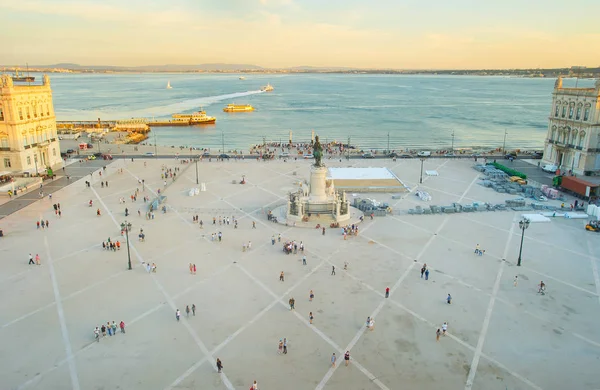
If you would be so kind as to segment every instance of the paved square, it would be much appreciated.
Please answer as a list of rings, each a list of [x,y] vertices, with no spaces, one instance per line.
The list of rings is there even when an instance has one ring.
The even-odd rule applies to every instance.
[[[503,201],[511,197],[477,185],[479,175],[466,160],[428,159],[423,169],[439,171],[440,176],[428,177],[419,185],[420,160],[325,160],[332,167],[388,166],[412,191],[395,200],[389,192],[362,195],[391,204],[394,214],[362,222],[360,235],[344,241],[340,231],[290,227],[266,221],[267,211],[286,203],[286,195],[308,177],[310,161],[258,161],[198,162],[198,179],[208,190],[191,197],[187,192],[196,185],[196,166],[173,159],[112,160],[101,177],[95,172],[91,189],[83,185],[88,176],[20,210],[0,221],[6,236],[0,239],[0,346],[1,389],[248,389],[254,379],[261,389],[597,389],[595,370],[600,362],[599,289],[600,235],[584,231],[585,220],[554,219],[549,223],[533,223],[525,233],[522,267],[516,267],[521,233],[516,223],[521,213],[511,211],[445,215],[409,215],[405,212],[416,205]],[[144,195],[154,199],[159,189],[167,198],[167,213],[155,212],[155,219],[147,219]],[[305,243],[307,264],[302,266],[301,253],[285,255],[279,242],[272,245],[271,236]],[[126,333],[94,340],[93,329],[105,322],[126,322]],[[132,223],[130,246],[133,270],[127,270],[127,247],[119,225],[126,220]],[[176,180],[160,178],[162,166],[179,169]],[[279,356],[276,345],[286,336],[290,353]],[[108,238],[122,244],[116,252],[101,249]],[[427,204],[413,194],[420,187],[434,198]],[[449,333],[436,342],[435,331],[448,321]],[[41,256],[41,266],[28,265],[28,253]],[[423,262],[430,268],[429,281],[419,277]],[[36,230],[35,221],[50,220],[50,228]],[[375,330],[365,328],[366,316],[375,316]],[[157,272],[148,274],[142,263],[157,263]],[[540,279],[547,284],[547,295],[536,294]],[[52,203],[61,202],[62,218],[54,215]],[[215,358],[223,360],[224,374],[216,373]],[[476,243],[486,250],[484,257],[472,254]],[[196,314],[187,317],[184,307],[196,304]],[[230,225],[212,222],[218,216],[229,217]],[[347,368],[342,355],[348,349],[353,357]],[[289,311],[289,298],[294,296],[296,311]],[[336,368],[330,365],[332,352],[338,357]],[[180,323],[175,320],[175,309],[183,311]],[[146,236],[145,243],[137,240],[141,228]],[[453,294],[452,306],[445,303],[446,294]],[[219,231],[224,235],[221,242],[211,236]],[[190,274],[189,263],[196,264],[196,275]],[[384,298],[385,287],[391,287],[391,297]],[[140,192],[135,203],[130,198],[138,188]],[[309,303],[309,291],[313,290],[316,298]],[[204,226],[192,221],[197,214]],[[251,250],[241,250],[251,240]],[[237,184],[244,175],[247,185]],[[282,270],[286,281],[278,281]]]

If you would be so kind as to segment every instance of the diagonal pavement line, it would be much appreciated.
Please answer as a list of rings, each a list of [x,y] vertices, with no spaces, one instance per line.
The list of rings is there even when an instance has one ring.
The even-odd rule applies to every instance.
[[[425,252],[433,242],[436,236],[437,235],[432,235],[416,257],[415,261],[412,262],[403,273],[390,290],[390,296],[395,291],[409,274]],[[336,366],[330,368],[324,377],[320,382],[316,388],[316,390],[322,390],[335,371],[340,366]],[[345,351],[351,350],[358,341],[367,328],[363,326],[345,349]],[[372,314],[371,317],[372,318],[379,314],[386,301],[385,298],[377,307]],[[437,229],[441,231],[449,219],[447,216]]]
[[[217,353],[232,341],[240,334],[251,325],[257,321],[285,297],[318,270],[325,263],[323,261],[319,264],[306,275],[299,280],[280,296],[274,298],[276,299],[254,316],[252,319],[230,335],[222,342],[211,351],[213,355]],[[177,386],[190,375],[198,369],[203,363],[207,361],[207,357],[205,356],[193,365],[164,390],[171,390]]]
[[[185,319],[183,322],[185,328],[192,337],[202,352],[208,357],[212,359],[210,352],[194,330]],[[154,275],[150,275],[155,284],[173,310],[173,313],[177,308],[174,301]],[[98,199],[118,228],[120,226],[113,215],[101,199]],[[135,252],[136,256],[141,263],[145,262],[135,245],[130,243],[130,248]],[[235,390],[233,386],[225,374],[223,374],[222,377],[224,383],[228,389]],[[97,198],[98,195],[95,189],[91,188]]]
[[[344,353],[344,350],[320,330],[311,324],[298,313],[294,310],[293,314],[304,324],[335,349],[340,355]],[[266,292],[277,299],[277,303],[287,308],[286,303],[282,299],[287,295],[283,295],[280,299],[276,294],[242,266],[238,264],[238,267],[252,280],[262,288]],[[371,373],[357,361],[353,359],[353,364],[358,368],[383,390],[390,390],[382,383]],[[321,264],[327,261],[339,251],[339,248],[329,256],[327,260],[323,260]],[[364,332],[363,327],[360,331]]]
[[[468,390],[472,389],[479,362],[482,352],[483,347],[489,326],[497,294],[499,290],[501,280],[506,262],[504,261],[500,263],[492,293],[484,319],[472,361],[470,367],[464,390]],[[508,236],[506,242],[503,257],[506,258],[509,250],[509,248],[513,235],[516,224],[516,218],[513,218]]]
[[[541,388],[519,374],[511,370],[503,364],[483,353],[480,355],[498,367],[511,374],[511,375],[525,383],[534,389],[541,390]],[[430,326],[433,330],[439,327],[439,326],[429,321],[417,313],[392,299],[391,303],[407,313]],[[347,275],[361,284],[376,294],[383,298],[384,294],[367,283],[347,271],[345,271]],[[448,332],[447,334],[449,338],[456,342],[470,351],[475,352],[476,348],[456,336],[455,336]],[[600,343],[594,342],[575,333],[573,333],[574,336],[580,338],[580,339],[596,346],[600,348]],[[480,290],[475,287],[470,286],[488,295],[491,295]],[[503,300],[497,297],[498,301],[503,301]]]
[[[600,301],[600,280],[599,276],[597,263],[596,259],[592,256],[592,246],[590,241],[588,238],[587,244],[591,266],[593,273],[594,280],[597,293]]]
[[[537,242],[543,244],[547,246],[553,247],[561,250],[567,252],[577,255],[581,257],[591,257],[597,260],[600,260],[600,258],[594,256],[588,253],[579,252],[565,247],[557,244],[554,242],[547,242],[543,240],[534,237],[526,236],[523,239]],[[459,217],[463,218],[472,222],[475,223],[504,232],[508,232],[508,230],[480,221],[469,218],[463,215],[459,215]],[[513,234],[520,236],[519,232]]]
[[[72,359],[84,352],[93,347],[98,343],[94,341],[77,351],[71,358],[65,358],[59,361],[55,365],[43,372],[38,374],[29,380],[21,384],[17,389],[20,390],[25,388],[32,384],[38,382],[43,377],[61,367]],[[194,289],[200,285],[210,280],[214,277],[226,271],[234,265],[229,263],[228,265],[217,271],[205,278],[196,282],[192,285],[173,296],[174,300]],[[129,328],[139,321],[150,315],[163,307],[164,303],[161,303],[141,314],[128,322],[126,323]]]
[[[65,351],[68,358],[70,358],[68,366],[71,379],[71,383],[73,390],[79,390],[80,388],[79,380],[76,365],[73,359],[73,352],[65,316],[64,309],[62,305],[62,299],[51,256],[48,241],[46,236],[44,236],[44,245],[46,250],[47,262],[49,268],[54,294],[55,300]]]

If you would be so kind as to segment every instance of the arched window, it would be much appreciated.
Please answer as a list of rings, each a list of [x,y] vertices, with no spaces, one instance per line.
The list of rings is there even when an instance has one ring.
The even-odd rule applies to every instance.
[[[591,107],[585,107],[584,113],[584,117],[583,119],[584,121],[588,121],[589,120],[590,108]]]
[[[574,103],[572,103],[569,108],[569,119],[572,119],[574,114]]]
[[[556,126],[553,126],[552,128],[551,137],[550,139],[552,140],[556,140]]]
[[[577,141],[578,130],[576,129],[575,128],[572,132],[571,142],[569,142],[573,145],[575,145]]]
[[[35,138],[33,134],[30,134],[29,138],[30,140],[30,144],[35,144],[36,142],[35,143]]]
[[[561,117],[564,118],[566,117],[567,106],[566,105],[562,107],[562,112]]]
[[[47,138],[47,134],[45,131],[42,135],[43,139],[43,141],[47,141],[48,137]]]
[[[579,141],[578,145],[579,147],[583,147],[584,142],[585,138],[585,134],[586,135],[584,131],[580,131],[582,132],[579,135]]]
[[[581,114],[582,108],[580,104],[577,108],[576,115],[576,120],[580,120],[581,118]]]
[[[559,115],[560,108],[558,102],[555,107],[555,112],[554,116],[556,117],[560,116]]]
[[[23,135],[23,145],[26,146],[28,145],[27,136],[25,135]]]

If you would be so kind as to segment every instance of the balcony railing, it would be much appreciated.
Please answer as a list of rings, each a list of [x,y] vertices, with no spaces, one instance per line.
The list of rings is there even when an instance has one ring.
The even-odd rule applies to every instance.
[[[0,151],[10,151],[10,147],[0,147]]]

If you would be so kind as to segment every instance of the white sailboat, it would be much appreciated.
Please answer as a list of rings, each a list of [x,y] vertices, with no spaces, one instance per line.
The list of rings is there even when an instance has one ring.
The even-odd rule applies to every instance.
[[[172,89],[172,86],[170,84],[170,79],[167,84],[166,89]]]

